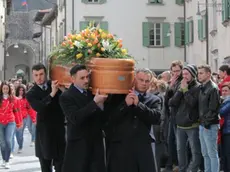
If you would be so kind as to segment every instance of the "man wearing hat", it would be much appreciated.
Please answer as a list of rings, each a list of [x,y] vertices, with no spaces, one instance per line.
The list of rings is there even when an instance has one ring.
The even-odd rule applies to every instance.
[[[179,172],[185,172],[187,171],[196,172],[198,171],[202,156],[201,155],[201,151],[199,139],[199,124],[198,120],[199,116],[198,108],[199,86],[199,84],[196,79],[197,75],[197,71],[194,65],[188,65],[184,67],[182,72],[183,78],[181,82],[180,88],[169,101],[170,106],[173,106],[178,109],[176,114],[177,134],[176,132],[177,138],[177,149],[179,168]],[[191,148],[192,158],[190,162],[186,162],[187,151],[186,142],[189,142],[190,148]]]

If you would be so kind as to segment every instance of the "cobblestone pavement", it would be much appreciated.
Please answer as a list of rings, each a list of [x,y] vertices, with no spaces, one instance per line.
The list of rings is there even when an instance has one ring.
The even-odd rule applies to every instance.
[[[38,160],[35,156],[34,149],[34,147],[31,147],[30,144],[31,136],[28,130],[26,129],[25,128],[24,137],[24,147],[22,153],[20,154],[17,153],[18,147],[17,142],[15,142],[15,151],[13,159],[10,160],[10,167],[12,167],[8,170],[4,169],[5,168],[0,167],[0,172],[41,172]]]

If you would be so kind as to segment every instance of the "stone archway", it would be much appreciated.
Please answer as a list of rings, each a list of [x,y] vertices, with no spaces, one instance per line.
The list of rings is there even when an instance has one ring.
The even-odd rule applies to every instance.
[[[7,80],[16,76],[19,69],[23,71],[24,73],[24,79],[27,79],[25,80],[30,81],[31,79],[30,72],[30,68],[35,62],[35,53],[33,49],[28,45],[20,43],[18,44],[11,44],[7,49],[6,63],[5,74]],[[19,46],[14,46],[17,45]]]
[[[21,77],[26,80],[29,81],[30,79],[30,70],[29,66],[28,66],[24,64],[19,64],[15,66],[15,75],[16,73],[17,77]]]

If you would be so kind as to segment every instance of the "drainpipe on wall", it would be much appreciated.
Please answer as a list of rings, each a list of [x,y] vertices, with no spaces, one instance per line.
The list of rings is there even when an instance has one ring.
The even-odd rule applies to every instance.
[[[75,29],[74,25],[75,17],[74,13],[75,7],[74,9],[75,2],[74,4],[75,0],[72,0],[72,31],[76,30]]]
[[[66,3],[67,5],[66,1],[68,0],[64,0],[64,5],[65,15],[64,20],[65,18],[64,23],[65,25],[64,30],[64,34],[66,37],[67,33],[67,12],[66,8],[67,10]]]
[[[209,23],[208,19],[209,21],[208,6],[208,2],[209,4],[208,0],[206,0],[205,4],[206,2],[206,22],[205,20],[206,24],[205,22],[206,28],[205,26],[206,36],[206,64],[209,64]]]
[[[3,80],[6,80],[6,52],[7,48],[6,44],[7,46],[6,41],[6,24],[2,27],[4,27],[4,30],[5,32],[3,45],[4,53],[3,66],[2,68],[3,72]],[[6,23],[6,18],[7,12],[5,9],[5,14],[4,21],[5,19],[4,23]]]
[[[184,0],[184,36],[185,34],[184,39],[184,63],[187,63],[187,48],[185,42],[185,35],[186,37],[185,32],[186,26],[185,28],[186,24],[186,1]]]

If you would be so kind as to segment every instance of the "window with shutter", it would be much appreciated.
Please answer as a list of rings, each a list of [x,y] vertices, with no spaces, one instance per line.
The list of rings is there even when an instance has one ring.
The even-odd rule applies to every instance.
[[[106,21],[101,21],[99,24],[101,29],[106,30],[104,31],[108,31],[108,22]]]
[[[152,23],[150,24],[149,33],[149,45],[152,46],[162,46],[162,24],[160,23]]]
[[[143,42],[143,46],[148,47],[150,44],[150,23],[148,22],[143,22],[142,25],[142,32]]]
[[[170,30],[170,24],[168,23],[161,23],[155,22],[157,23],[151,22],[144,22],[142,23],[143,41],[143,46],[148,47],[157,47],[166,46],[164,47],[170,46],[170,38],[169,34]]]
[[[104,30],[108,31],[108,22],[106,21],[101,21],[99,18],[98,20],[94,21],[96,20],[92,21],[89,20],[85,21],[81,21],[80,24],[80,31],[85,29],[86,28],[91,24],[93,24],[94,27],[99,27]]]
[[[203,40],[203,21],[204,20],[200,19],[198,21],[198,38],[199,40]]]
[[[204,41],[206,38],[206,15],[204,15],[202,19],[202,27],[203,31],[202,32],[202,37]]]
[[[79,23],[80,29],[79,27],[80,31],[81,31],[85,29],[86,29],[89,24],[89,22],[87,21],[80,21],[80,25]]]
[[[193,43],[194,39],[194,22],[193,21],[189,21],[189,43]]]
[[[106,0],[82,0],[82,3],[89,4],[94,4],[92,3],[98,4],[102,4],[106,3]]]
[[[230,5],[228,1],[230,0],[222,0],[222,22],[224,22],[229,19],[230,12],[229,9],[230,8],[229,5]]]
[[[185,4],[184,3],[184,0],[176,0],[176,4],[181,5]]]
[[[162,40],[163,44],[164,47],[169,47],[170,45],[170,34],[169,36],[170,28],[170,24],[168,23],[163,23],[163,42]]]
[[[189,42],[189,32],[190,34],[189,22],[186,22],[185,25],[185,44],[187,45]]]
[[[177,21],[174,25],[174,30],[175,34],[174,32],[175,40],[175,46],[180,47],[183,45],[184,45],[184,23],[178,22]]]
[[[149,0],[149,4],[162,4],[163,2],[163,0]]]

